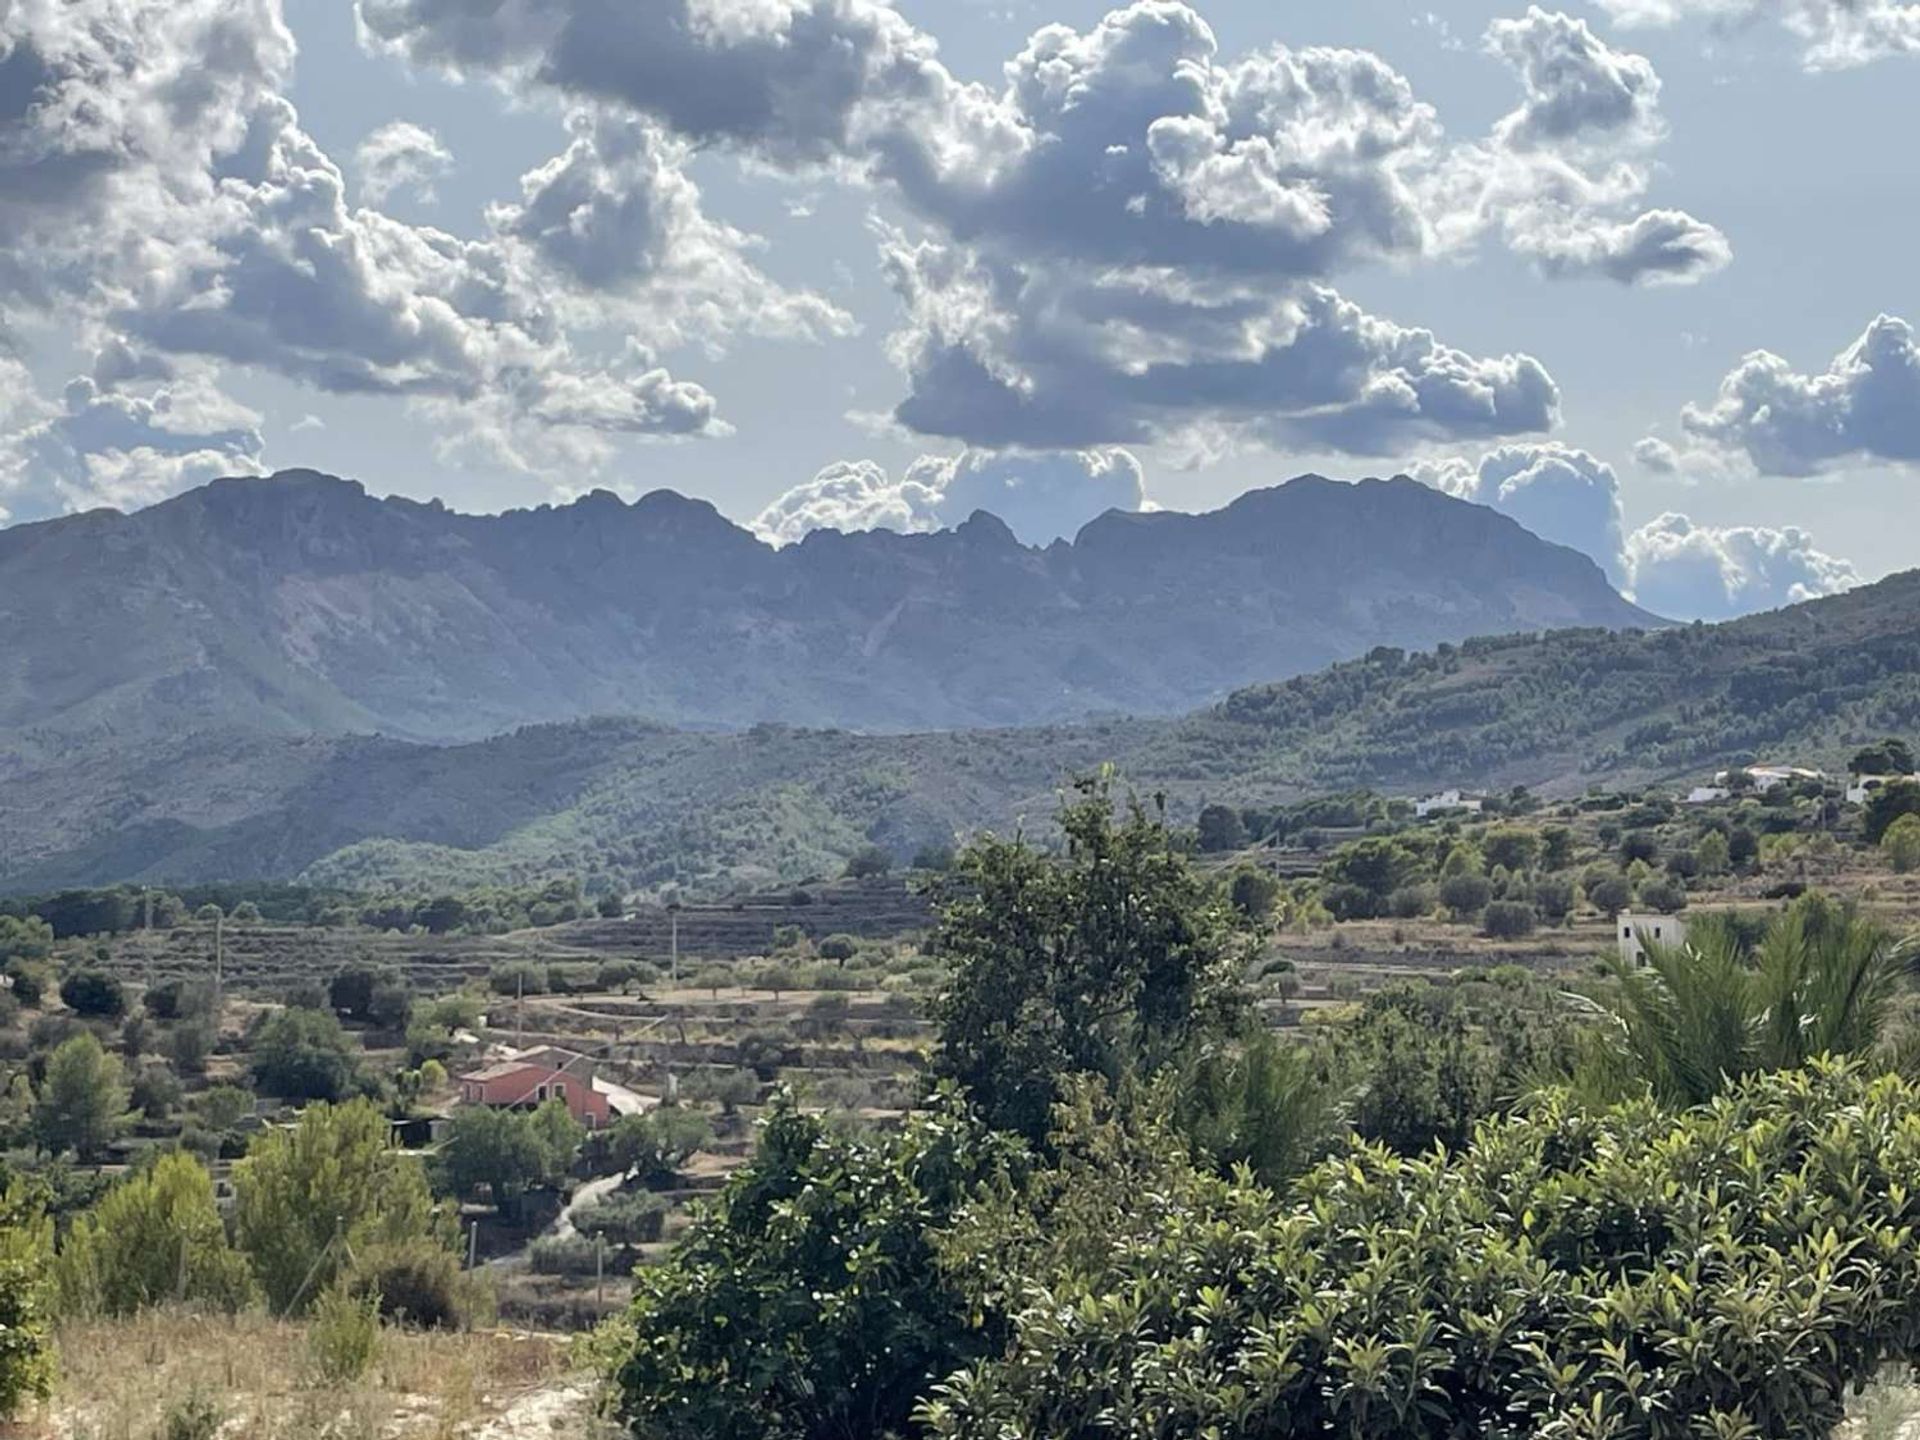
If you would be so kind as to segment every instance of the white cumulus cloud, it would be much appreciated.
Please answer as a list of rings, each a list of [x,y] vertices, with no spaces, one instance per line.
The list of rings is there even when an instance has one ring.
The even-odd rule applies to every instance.
[[[1627,26],[1669,26],[1696,19],[1728,33],[1767,19],[1780,25],[1801,44],[1805,68],[1815,71],[1855,68],[1895,56],[1920,54],[1920,5],[1907,0],[1596,0],[1616,21]]]
[[[453,155],[432,130],[407,121],[392,121],[371,132],[356,149],[355,161],[363,193],[373,204],[380,204],[397,192],[408,191],[427,201],[434,199],[433,183],[453,166]]]
[[[1720,620],[1837,593],[1861,584],[1863,579],[1850,563],[1818,550],[1809,534],[1800,528],[1733,527],[1719,528],[1696,524],[1683,515],[1669,512],[1632,533],[1626,542],[1625,565],[1630,592],[1641,606],[1670,618]]]
[[[878,529],[915,533],[955,527],[980,510],[1001,518],[1023,543],[1043,546],[1059,538],[1070,538],[1088,521],[1110,509],[1139,510],[1147,504],[1143,469],[1136,458],[1122,449],[1067,452],[967,452],[955,457],[923,457],[896,480],[873,462],[845,462],[831,466],[770,504],[754,522],[755,531],[776,544],[793,543],[817,528],[848,532]]]

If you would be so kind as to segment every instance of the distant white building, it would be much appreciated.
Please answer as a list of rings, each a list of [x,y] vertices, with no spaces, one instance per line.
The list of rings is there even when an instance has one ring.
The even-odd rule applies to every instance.
[[[1746,767],[1741,771],[1724,771],[1715,776],[1715,787],[1729,787],[1734,774],[1743,773],[1749,777],[1755,790],[1765,793],[1785,784],[1802,780],[1823,780],[1827,777],[1821,771],[1799,767],[1776,765],[1757,765]]]
[[[1725,801],[1731,798],[1731,790],[1724,786],[1715,785],[1711,786],[1696,786],[1686,795],[1684,803],[1691,805],[1701,805]]]
[[[1845,798],[1850,805],[1865,805],[1877,791],[1890,784],[1903,781],[1920,784],[1920,775],[1856,775],[1851,777]]]
[[[1623,963],[1637,967],[1647,964],[1647,945],[1675,948],[1685,945],[1687,936],[1686,922],[1678,916],[1664,915],[1641,915],[1623,911],[1617,919],[1619,953]]]
[[[1416,818],[1425,818],[1431,815],[1446,813],[1480,813],[1485,806],[1482,798],[1465,796],[1461,791],[1454,789],[1414,802]]]

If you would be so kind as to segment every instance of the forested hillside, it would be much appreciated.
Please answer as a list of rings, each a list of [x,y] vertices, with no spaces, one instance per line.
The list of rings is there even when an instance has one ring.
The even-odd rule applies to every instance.
[[[891,736],[770,726],[704,735],[619,719],[534,727],[475,744],[437,748],[381,739],[297,740],[200,733],[158,747],[46,750],[10,771],[0,792],[0,883],[13,890],[110,881],[305,877],[325,883],[454,885],[593,873],[638,888],[676,882],[718,891],[834,870],[853,851],[875,842],[902,856],[978,826],[1044,825],[1064,778],[1110,761],[1142,791],[1162,790],[1188,816],[1210,797],[1245,804],[1362,784],[1407,791],[1449,785],[1578,790],[1591,783],[1694,778],[1730,761],[1771,758],[1838,767],[1857,743],[1920,726],[1920,572],[1845,595],[1719,626],[1616,635],[1590,630],[1466,644],[1416,656],[1390,651],[1293,681],[1252,689],[1182,720]]]

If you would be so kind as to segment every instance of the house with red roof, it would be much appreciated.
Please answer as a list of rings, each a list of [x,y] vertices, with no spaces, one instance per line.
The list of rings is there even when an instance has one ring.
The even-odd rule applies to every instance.
[[[591,1130],[603,1129],[622,1114],[639,1113],[646,1107],[641,1096],[598,1075],[593,1059],[556,1047],[542,1046],[512,1054],[458,1077],[461,1103],[511,1109],[532,1109],[553,1099],[561,1100],[575,1120]]]

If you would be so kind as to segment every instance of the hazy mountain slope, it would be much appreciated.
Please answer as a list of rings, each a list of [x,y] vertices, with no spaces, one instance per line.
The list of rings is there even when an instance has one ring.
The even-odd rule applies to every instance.
[[[794,878],[826,868],[871,839],[902,853],[972,826],[1045,825],[1061,780],[1110,760],[1142,791],[1163,790],[1189,816],[1208,797],[1252,801],[1365,783],[1403,791],[1448,784],[1554,787],[1698,775],[1730,760],[1770,757],[1838,767],[1858,743],[1884,734],[1920,732],[1920,571],[1849,594],[1723,625],[1619,636],[1588,630],[1470,644],[1430,656],[1383,655],[1242,693],[1190,717],[1032,729],[873,736],[768,726],[731,734],[693,734],[623,720],[540,726],[479,743],[438,748],[385,740],[296,740],[199,734],[139,753],[82,746],[0,777],[0,888],[25,889],[109,881],[298,876],[357,884],[447,884],[603,869],[636,886],[677,878],[712,888]]]
[[[1584,556],[1544,543],[1504,517],[1405,480],[1348,485],[1310,478],[1246,496],[1214,515],[1108,515],[1045,551],[1023,547],[991,516],[933,536],[821,533],[774,551],[703,503],[658,491],[629,506],[601,491],[568,506],[482,517],[367,495],[359,485],[300,471],[265,480],[220,481],[131,516],[105,511],[0,532],[0,734],[21,750],[75,736],[130,744],[206,728],[289,735],[377,732],[423,740],[477,739],[518,725],[620,712],[693,727],[770,721],[881,730],[1040,723],[1103,713],[1179,713],[1253,681],[1301,673],[1372,649],[1559,626],[1647,624]]]

